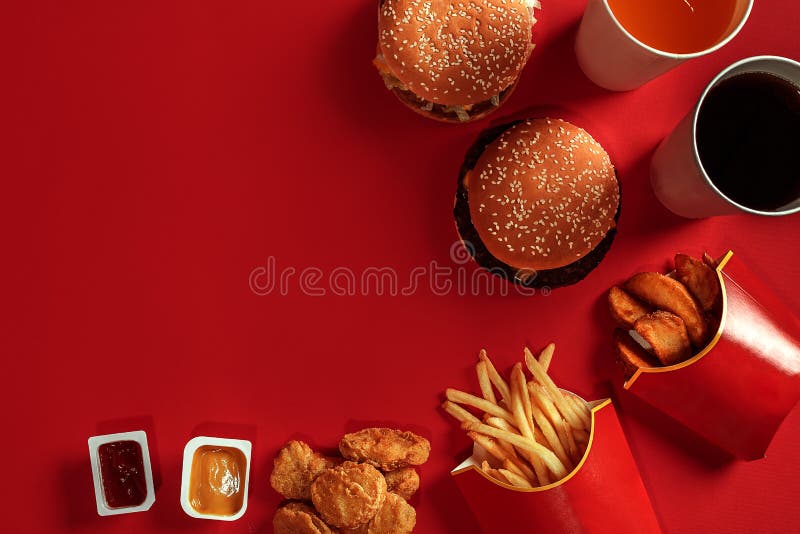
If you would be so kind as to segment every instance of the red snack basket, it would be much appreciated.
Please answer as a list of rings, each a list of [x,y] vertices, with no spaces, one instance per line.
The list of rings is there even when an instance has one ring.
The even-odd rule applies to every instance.
[[[478,467],[484,458],[480,449],[476,446],[473,455],[451,472],[452,476],[484,531],[488,533],[535,533],[539,534],[573,532],[589,533],[644,534],[661,532],[651,504],[621,427],[614,406],[609,398],[591,403],[592,424],[588,446],[580,463],[566,477],[555,483],[532,489],[519,489],[491,478]]]
[[[800,399],[800,324],[784,304],[730,251],[720,260],[716,270],[722,290],[722,317],[716,334],[703,350],[685,362],[662,368],[641,368],[625,382],[624,388],[654,407],[738,458],[746,460],[762,459],[781,423]]]

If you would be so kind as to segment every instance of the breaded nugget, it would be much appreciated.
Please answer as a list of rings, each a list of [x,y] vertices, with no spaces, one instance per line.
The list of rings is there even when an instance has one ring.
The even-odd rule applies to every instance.
[[[311,498],[320,515],[328,524],[342,528],[353,528],[368,522],[379,510],[387,495],[387,486],[383,475],[374,466],[347,461],[339,466],[327,469],[320,473],[311,485]]]
[[[340,442],[339,449],[344,457],[353,460],[366,462],[385,471],[389,471],[412,465],[421,465],[427,461],[430,450],[430,444],[428,440],[411,432],[385,428],[368,428],[354,433],[346,434]]]
[[[407,500],[418,490],[420,481],[418,473],[414,468],[409,466],[384,473],[387,485],[387,491],[394,493]]]
[[[412,532],[415,526],[416,520],[416,514],[415,509],[411,506],[401,497],[393,493],[389,493],[377,514],[366,524],[354,529],[343,530],[343,534],[407,534]]]
[[[273,470],[270,477],[271,486],[286,499],[311,500],[310,488],[312,481],[324,470],[337,464],[335,459],[328,458],[314,451],[305,443],[301,441],[290,441],[280,450],[274,461]]]
[[[273,518],[273,526],[275,534],[335,534],[337,531],[331,528],[317,515],[315,510],[310,506],[306,504],[298,502],[290,502],[277,509]]]
[[[636,331],[652,348],[653,353],[664,366],[673,365],[691,357],[691,347],[686,327],[682,319],[678,316],[669,312],[659,310],[637,320],[634,326]]]

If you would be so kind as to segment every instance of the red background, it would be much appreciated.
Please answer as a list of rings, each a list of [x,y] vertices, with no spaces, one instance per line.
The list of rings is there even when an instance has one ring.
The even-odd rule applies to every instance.
[[[447,472],[467,455],[470,441],[438,409],[445,386],[476,389],[472,368],[481,346],[505,369],[520,359],[523,344],[558,343],[553,372],[561,384],[589,397],[604,394],[604,381],[615,375],[609,348],[611,325],[604,311],[603,292],[610,284],[644,267],[664,268],[672,252],[733,249],[799,313],[800,297],[794,251],[800,220],[797,216],[774,219],[739,216],[692,221],[673,216],[658,204],[648,185],[648,165],[654,148],[692,105],[705,83],[724,66],[747,55],[776,54],[800,59],[797,41],[800,6],[787,0],[758,1],[743,32],[724,50],[684,65],[637,91],[616,95],[593,86],[579,71],[573,53],[574,32],[585,2],[574,0],[546,1],[536,31],[537,48],[502,115],[530,106],[556,106],[604,143],[618,166],[624,193],[620,232],[606,260],[581,284],[543,296],[437,296],[424,287],[411,296],[304,296],[294,277],[288,296],[253,294],[248,285],[249,273],[274,255],[279,268],[392,267],[403,276],[433,260],[453,267],[448,251],[456,238],[451,213],[455,179],[464,151],[488,121],[462,126],[441,125],[416,116],[394,100],[370,65],[376,38],[374,0],[293,3],[261,1],[230,2],[15,2],[4,6],[2,20],[2,208],[4,311],[0,327],[4,360],[4,501],[8,506],[2,529],[14,532],[268,532],[279,497],[267,486],[272,456],[288,438],[303,437],[316,447],[333,448],[342,433],[373,422],[413,428],[430,438],[434,449],[417,496],[418,532],[477,532],[477,528]],[[624,397],[619,412],[655,508],[666,532],[780,532],[796,530],[796,496],[800,490],[800,414],[796,410],[779,431],[765,461],[733,463],[713,448]],[[234,524],[194,520],[182,513],[178,501],[182,447],[196,433],[213,433],[253,439],[254,453],[249,510]],[[155,506],[147,513],[101,518],[96,515],[86,441],[93,434],[141,428],[147,429],[159,484]]]

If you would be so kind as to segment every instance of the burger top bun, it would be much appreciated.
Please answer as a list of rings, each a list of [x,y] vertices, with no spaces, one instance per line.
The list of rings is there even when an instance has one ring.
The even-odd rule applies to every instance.
[[[494,258],[519,269],[543,270],[559,268],[577,261],[594,249],[614,226],[620,199],[620,192],[614,168],[607,153],[586,131],[563,120],[551,119],[532,119],[517,124],[507,130],[486,147],[475,166],[465,177],[471,220],[480,238]]]
[[[379,9],[379,44],[384,60],[394,75],[414,93],[427,100],[441,105],[469,105],[488,100],[514,83],[532,51],[532,27],[535,22],[526,0],[385,0]]]

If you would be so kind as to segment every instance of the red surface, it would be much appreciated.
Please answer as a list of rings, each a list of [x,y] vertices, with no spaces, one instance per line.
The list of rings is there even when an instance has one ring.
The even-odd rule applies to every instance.
[[[521,491],[509,490],[491,481],[474,466],[458,473],[454,479],[464,497],[471,506],[480,525],[486,532],[513,532],[521,534],[559,534],[564,532],[634,534],[657,534],[661,532],[653,509],[642,482],[613,405],[608,401],[603,407],[593,410],[592,440],[585,459],[572,477],[549,489],[541,491]]]
[[[690,222],[668,214],[651,194],[646,171],[655,146],[687,111],[713,73],[736,59],[763,52],[799,58],[800,6],[787,0],[757,1],[749,24],[731,44],[714,55],[696,60],[629,94],[612,94],[593,86],[579,71],[571,48],[583,1],[546,2],[537,31],[537,49],[504,113],[539,105],[557,105],[603,142],[618,165],[624,196],[618,236],[606,260],[581,284],[543,296],[439,296],[426,287],[409,296],[305,296],[292,277],[288,296],[254,294],[247,283],[250,273],[274,255],[279,268],[392,267],[404,275],[433,261],[453,267],[448,250],[456,238],[451,211],[460,159],[485,122],[463,126],[440,125],[417,116],[395,101],[370,66],[376,36],[373,0],[305,3],[294,13],[278,2],[19,2],[4,6],[2,19],[2,208],[4,307],[0,336],[4,365],[4,498],[14,512],[1,521],[9,532],[270,532],[271,515],[280,498],[266,484],[272,456],[285,440],[300,435],[319,447],[333,447],[342,433],[376,421],[408,427],[429,436],[434,448],[416,504],[421,532],[476,533],[477,527],[447,472],[467,456],[470,441],[437,409],[445,386],[476,389],[472,367],[482,346],[505,368],[522,358],[522,344],[558,343],[552,372],[563,385],[587,397],[600,397],[614,370],[609,349],[612,328],[601,295],[610,284],[644,267],[663,268],[674,250],[733,250],[799,314],[800,296],[794,252],[800,217],[770,219],[739,216]],[[793,512],[800,487],[800,412],[788,417],[762,462],[737,463],[627,397],[621,399],[621,419],[659,518],[667,532],[781,532],[798,530]],[[178,503],[182,447],[199,431],[251,438],[255,445],[248,514],[232,525],[194,520],[183,514]],[[159,484],[155,506],[148,513],[102,518],[95,513],[86,439],[97,432],[147,429]]]

